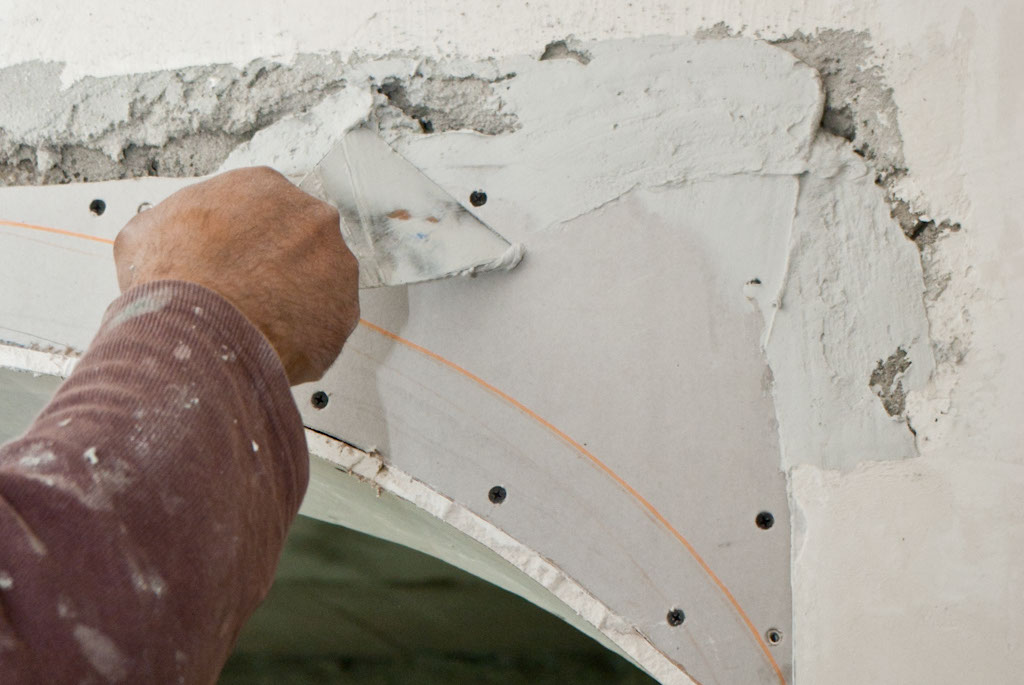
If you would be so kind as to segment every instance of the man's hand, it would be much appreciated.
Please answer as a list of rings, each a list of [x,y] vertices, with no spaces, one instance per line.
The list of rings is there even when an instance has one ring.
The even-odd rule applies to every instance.
[[[120,232],[113,247],[120,290],[151,281],[165,279],[190,281],[216,291],[239,309],[267,337],[279,355],[292,385],[319,379],[336,358],[359,319],[357,262],[340,235],[338,210],[298,189],[279,173],[265,166],[231,171],[179,191],[156,206],[137,215]]]

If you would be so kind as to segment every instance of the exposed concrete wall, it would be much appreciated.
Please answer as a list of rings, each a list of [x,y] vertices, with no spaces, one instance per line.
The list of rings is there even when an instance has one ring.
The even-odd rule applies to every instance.
[[[1024,454],[1018,417],[1024,406],[1024,354],[1015,343],[1024,328],[1015,294],[1024,286],[1024,243],[1017,213],[1022,193],[1024,130],[1017,115],[1024,9],[1011,3],[977,6],[967,1],[838,4],[811,9],[798,2],[754,3],[704,0],[681,7],[659,3],[531,2],[529,7],[451,2],[412,5],[396,2],[265,3],[255,15],[249,2],[199,3],[191,11],[79,1],[56,13],[27,4],[6,8],[0,80],[9,84],[33,74],[41,100],[0,103],[0,175],[17,183],[128,175],[205,173],[221,165],[266,159],[296,174],[309,164],[338,121],[370,110],[410,157],[429,165],[436,148],[410,134],[462,129],[512,135],[530,122],[501,96],[502,61],[516,55],[567,59],[586,69],[602,68],[585,41],[667,34],[707,38],[762,37],[819,70],[824,89],[821,145],[832,145],[832,176],[817,156],[816,174],[802,175],[796,198],[810,202],[784,241],[782,279],[766,297],[751,282],[745,291],[765,318],[761,341],[771,370],[781,466],[789,470],[793,528],[794,644],[797,683],[1013,681],[1024,665],[1016,619],[1024,607],[1019,539],[1024,528],[1015,505]],[[235,111],[189,93],[189,85],[213,78],[243,107]],[[852,173],[840,195],[807,188]],[[727,243],[712,262],[727,273],[735,255]],[[248,89],[264,67],[278,90]],[[794,299],[812,314],[785,321]],[[133,95],[127,102],[108,92],[129,86]],[[582,215],[608,210],[584,203]],[[253,105],[271,115],[254,119]]]

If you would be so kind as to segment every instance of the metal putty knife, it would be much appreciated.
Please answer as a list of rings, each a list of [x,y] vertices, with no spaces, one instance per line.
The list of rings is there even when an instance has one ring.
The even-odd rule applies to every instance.
[[[347,244],[359,261],[359,288],[406,284],[495,269],[511,269],[519,263],[524,253],[521,245],[513,245],[474,216],[457,201],[396,152],[371,129],[361,125],[350,130],[299,184],[303,190],[337,207],[341,216],[341,229]]]

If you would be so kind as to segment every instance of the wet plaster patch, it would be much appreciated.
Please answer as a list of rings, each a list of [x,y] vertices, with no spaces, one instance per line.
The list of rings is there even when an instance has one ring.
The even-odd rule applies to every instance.
[[[712,252],[721,287],[757,309],[764,320],[763,353],[769,366],[784,467],[803,462],[844,470],[864,459],[903,459],[917,454],[912,433],[900,422],[892,421],[866,381],[877,362],[902,345],[913,364],[902,380],[905,393],[924,385],[932,368],[919,253],[894,220],[869,160],[857,154],[850,142],[821,128],[826,93],[819,73],[780,47],[749,39],[697,40],[649,38],[566,46],[589,54],[586,66],[572,59],[515,58],[499,62],[496,72],[518,74],[496,85],[520,123],[515,130],[492,137],[458,131],[400,136],[395,142],[399,151],[445,188],[486,189],[489,198],[480,215],[510,240],[525,242],[536,266],[553,247],[540,242],[598,220],[610,208],[641,199],[647,215],[656,213],[685,187],[710,196],[678,211],[679,230],[691,231]],[[574,274],[582,255],[624,254],[593,232],[591,246],[562,257],[563,279],[587,289],[587,277]],[[761,222],[719,222],[716,203],[737,201],[759,202]],[[636,279],[668,278],[650,255],[635,271]],[[649,222],[636,220],[636,249],[645,243]],[[757,82],[746,78],[743,64],[765,65]],[[762,248],[747,256],[748,246],[762,243]]]
[[[890,208],[890,217],[919,251],[924,291],[922,295],[929,324],[929,338],[935,365],[926,385],[905,390],[905,396],[897,403],[904,408],[897,413],[906,417],[908,427],[913,432],[912,424],[938,429],[937,424],[952,411],[949,398],[957,384],[957,368],[969,352],[971,340],[971,298],[976,289],[969,281],[967,270],[949,255],[942,243],[961,232],[961,222],[951,218],[934,218],[923,206],[916,207],[901,197],[899,187],[914,174],[906,165],[899,125],[899,113],[892,89],[886,82],[882,61],[875,53],[870,33],[864,31],[826,29],[810,33],[796,32],[790,35],[770,38],[772,44],[789,52],[817,70],[821,77],[826,100],[821,122],[822,130],[849,141],[852,150],[864,159]],[[724,22],[698,32],[700,39],[728,39],[740,37],[744,31],[735,31]],[[889,401],[883,400],[887,411],[896,406],[892,396]],[[933,439],[925,435],[924,442]]]
[[[898,113],[891,88],[886,85],[882,69],[875,59],[868,31],[821,29],[815,33],[798,32],[767,41],[790,53],[817,71],[821,77],[825,100],[821,123],[822,130],[850,141],[858,155],[872,159],[877,170],[889,173],[904,166],[901,137],[898,127]],[[697,31],[696,38],[706,40],[740,38],[744,32],[734,30],[722,22],[711,27]]]

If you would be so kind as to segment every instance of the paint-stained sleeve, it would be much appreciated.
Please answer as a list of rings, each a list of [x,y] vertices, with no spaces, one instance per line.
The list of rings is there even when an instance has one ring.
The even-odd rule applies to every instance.
[[[283,367],[270,344],[240,312],[216,293],[189,282],[161,281],[134,288],[110,305],[99,333],[73,373],[23,437],[0,447],[0,683],[213,683],[243,625],[269,589],[284,540],[308,483],[308,463],[302,426]]]

